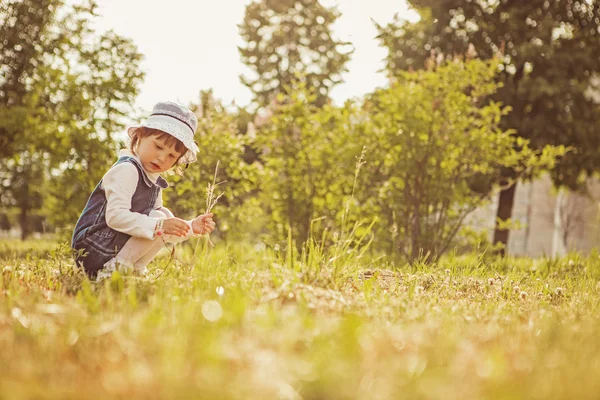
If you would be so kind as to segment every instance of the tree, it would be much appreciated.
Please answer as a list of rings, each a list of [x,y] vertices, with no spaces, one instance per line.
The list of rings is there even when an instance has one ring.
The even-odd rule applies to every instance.
[[[303,79],[310,90],[314,89],[317,95],[315,100],[318,105],[327,103],[329,91],[336,85],[342,82],[341,74],[345,71],[352,51],[348,49],[349,43],[332,39],[331,26],[340,15],[336,9],[324,7],[318,0],[257,0],[247,5],[244,21],[239,26],[240,32],[247,45],[239,47],[242,61],[254,71],[254,77],[241,76],[241,80],[254,94],[254,100],[260,106],[268,105],[276,98],[277,93],[285,93],[285,88],[290,86],[295,79]]]
[[[319,238],[320,232],[311,231],[311,223],[315,218],[324,219],[319,228],[340,231],[340,213],[344,211],[345,200],[351,195],[356,157],[360,155],[362,146],[359,140],[352,140],[355,132],[351,117],[357,112],[350,102],[343,107],[324,106],[319,108],[314,103],[316,94],[303,83],[293,83],[287,96],[281,94],[272,109],[272,116],[259,127],[256,136],[256,147],[264,167],[264,174],[260,181],[261,201],[269,216],[270,239],[275,241],[285,239],[289,228],[298,249],[313,235]]]
[[[597,171],[600,164],[600,136],[597,121],[600,114],[598,106],[590,94],[600,86],[594,79],[600,72],[600,8],[596,2],[580,0],[538,0],[523,2],[507,0],[488,1],[482,0],[408,0],[420,12],[421,20],[414,23],[404,23],[397,20],[385,26],[378,26],[380,41],[388,48],[387,69],[394,76],[398,71],[423,68],[428,64],[463,56],[487,59],[498,57],[502,62],[499,80],[504,85],[489,99],[512,107],[512,111],[501,120],[502,130],[515,129],[518,135],[529,140],[533,148],[539,149],[548,144],[569,146],[573,148],[552,171],[555,184],[574,188],[582,181],[581,174]],[[500,194],[497,216],[499,222],[511,219],[515,190],[515,185],[508,185]],[[507,244],[509,231],[498,227],[495,231],[494,242]],[[514,171],[506,168],[501,175],[501,182],[507,183],[514,178]]]
[[[55,10],[62,4],[62,0],[23,0],[19,1],[5,1],[0,4],[0,53],[0,108],[3,112],[9,107],[17,107],[22,106],[24,97],[28,90],[27,85],[27,78],[31,76],[42,61],[39,45],[40,37],[45,36],[55,17]],[[13,149],[12,145],[17,132],[4,124],[0,129],[0,159],[12,155]]]
[[[98,35],[88,30],[80,40],[76,47],[70,49],[67,58],[71,64],[66,70],[70,71],[59,87],[61,97],[54,104],[56,111],[55,117],[62,126],[65,146],[51,152],[54,159],[54,165],[59,165],[61,170],[55,170],[55,184],[49,186],[46,207],[50,222],[57,226],[68,226],[75,223],[79,212],[84,206],[88,196],[107,169],[116,159],[116,150],[123,145],[113,134],[121,131],[131,119],[134,102],[144,77],[139,67],[142,57],[131,40],[122,37],[111,31]],[[67,203],[71,207],[63,207]]]
[[[564,154],[564,148],[547,146],[539,153],[531,149],[528,141],[500,127],[502,118],[509,112],[509,108],[495,102],[481,101],[497,90],[498,84],[494,82],[497,63],[475,60],[467,62],[450,62],[433,70],[399,73],[395,82],[387,89],[381,89],[372,95],[365,106],[369,113],[364,117],[367,158],[361,174],[357,193],[365,215],[379,215],[382,221],[379,226],[377,242],[388,254],[399,254],[411,260],[417,259],[421,254],[436,258],[450,247],[466,216],[487,201],[498,185],[479,185],[479,182],[494,182],[500,168],[509,168],[519,173],[535,171],[552,166],[557,156]]]
[[[56,85],[51,84],[48,79],[55,81],[60,80],[57,76],[62,76],[62,72],[52,67],[40,64],[28,79],[35,82],[28,85],[22,97],[17,99],[19,103],[0,109],[0,129],[15,133],[10,143],[11,155],[0,158],[0,179],[2,183],[0,187],[0,203],[7,208],[15,207],[19,209],[19,223],[23,240],[28,236],[30,227],[29,218],[30,212],[40,208],[43,203],[47,188],[45,184],[49,176],[49,170],[52,166],[52,149],[60,149],[64,141],[55,112],[57,108],[51,102]]]
[[[0,213],[0,230],[5,231],[9,231],[11,227],[10,221],[6,213]]]
[[[28,235],[28,213],[44,205],[52,223],[74,222],[91,189],[112,160],[116,144],[110,134],[124,125],[120,118],[130,108],[143,76],[137,69],[141,56],[131,42],[111,32],[98,36],[90,28],[95,6],[93,2],[71,6],[57,0],[47,9],[35,11],[45,15],[44,27],[30,28],[25,24],[42,24],[37,20],[15,18],[29,1],[9,1],[0,20],[4,23],[0,29],[12,34],[12,30],[37,31],[27,43],[15,43],[1,53],[10,60],[10,79],[3,82],[2,91],[8,97],[0,111],[0,130],[6,133],[7,149],[0,159],[1,201],[4,206],[20,208],[20,221],[23,239]],[[26,44],[34,49],[29,57],[15,56]],[[20,62],[30,63],[26,66],[19,66]]]

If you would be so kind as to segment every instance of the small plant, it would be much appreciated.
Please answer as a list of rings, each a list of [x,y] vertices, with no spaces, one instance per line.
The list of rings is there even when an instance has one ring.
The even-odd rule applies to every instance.
[[[225,181],[220,182],[216,184],[216,180],[218,172],[219,165],[219,161],[217,161],[213,178],[213,181],[207,185],[206,204],[205,215],[211,212],[212,208],[216,205],[218,201],[224,193],[223,191],[215,197],[215,188],[219,185],[225,182]],[[213,247],[215,246],[210,239],[209,233],[206,235],[208,242]]]
[[[213,208],[218,202],[219,199],[223,196],[224,192],[222,192],[215,196],[215,191],[216,187],[224,183],[226,181],[216,182],[219,166],[219,161],[217,161],[213,178],[212,183],[207,183],[207,189],[205,203],[206,207],[204,213],[207,214],[211,212]],[[211,247],[215,247],[214,243],[210,240],[210,234],[205,234],[207,242]],[[197,251],[200,240],[198,240],[194,252],[194,261],[196,258]]]
[[[315,238],[314,234],[316,230],[314,226],[316,222],[324,219],[324,217],[311,220],[310,227],[310,236],[304,247],[302,256],[303,276],[306,282],[321,280],[334,287],[339,287],[361,264],[363,257],[369,248],[373,240],[372,229],[377,220],[375,217],[369,226],[364,227],[364,221],[357,221],[350,227],[349,219],[351,211],[351,204],[354,199],[358,178],[361,168],[365,163],[366,146],[362,148],[361,155],[356,158],[354,178],[351,194],[347,200],[341,218],[340,231],[335,233],[332,238],[328,238],[328,230],[324,229],[320,238]],[[288,247],[291,247],[291,231],[288,237]],[[328,244],[329,239],[332,243]]]

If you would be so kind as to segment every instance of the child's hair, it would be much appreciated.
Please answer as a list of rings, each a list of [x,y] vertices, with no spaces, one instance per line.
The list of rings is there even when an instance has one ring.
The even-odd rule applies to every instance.
[[[140,140],[140,139],[151,136],[156,136],[158,140],[163,140],[167,146],[174,146],[176,150],[180,155],[174,165],[175,172],[179,175],[182,175],[184,169],[178,162],[181,157],[187,152],[186,146],[178,139],[166,132],[157,129],[145,127],[138,127],[131,136],[130,149],[135,155],[135,149]]]

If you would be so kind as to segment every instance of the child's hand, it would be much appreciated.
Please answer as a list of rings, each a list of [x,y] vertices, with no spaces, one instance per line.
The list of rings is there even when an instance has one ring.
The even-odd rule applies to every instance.
[[[173,217],[175,218],[168,218],[164,219],[163,224],[163,230],[164,234],[171,235],[182,236],[186,236],[190,228],[187,222],[179,218]]]
[[[215,223],[213,219],[213,213],[208,213],[199,216],[192,221],[192,228],[194,233],[202,235],[211,233],[215,228]]]

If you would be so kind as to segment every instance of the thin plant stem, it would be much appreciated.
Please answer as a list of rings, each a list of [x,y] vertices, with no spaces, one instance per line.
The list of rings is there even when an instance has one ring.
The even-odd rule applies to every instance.
[[[175,246],[173,246],[170,250],[166,243],[163,237],[161,240],[163,241],[164,247],[170,251],[170,256],[162,272],[152,281],[155,282],[162,276],[163,276],[169,267],[171,263],[174,259],[175,253]]]
[[[224,193],[224,191],[215,196],[215,188],[226,181],[216,182],[218,171],[220,161],[217,161],[212,183],[207,184],[207,191],[205,204],[206,204],[205,214],[208,214],[217,203],[220,198]],[[213,247],[215,247],[214,243],[210,239],[210,234],[206,234],[206,238],[208,243]],[[200,240],[198,240],[194,252],[194,260],[196,257],[197,251]]]

